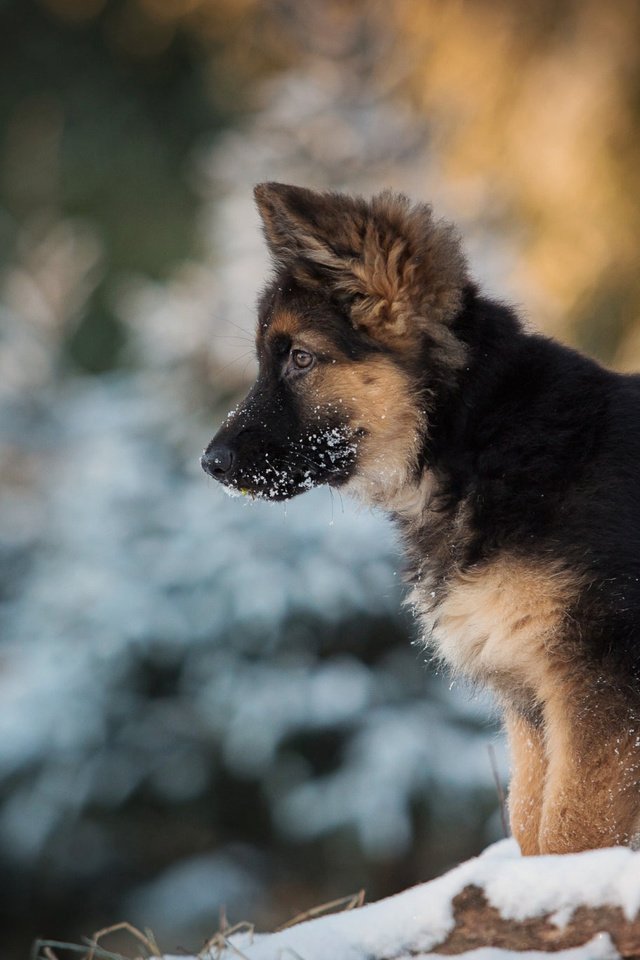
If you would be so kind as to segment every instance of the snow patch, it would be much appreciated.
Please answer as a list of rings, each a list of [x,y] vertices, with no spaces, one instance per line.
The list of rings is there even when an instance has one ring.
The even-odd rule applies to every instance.
[[[216,954],[217,960],[232,960],[239,953],[248,960],[280,960],[288,956],[306,960],[370,960],[377,957],[418,960],[439,955],[429,952],[448,937],[454,926],[452,901],[467,885],[481,887],[490,904],[506,919],[518,921],[550,914],[566,923],[577,906],[619,906],[631,920],[640,910],[640,854],[627,848],[613,848],[561,856],[521,857],[514,841],[504,841],[492,846],[479,857],[463,864],[441,877],[381,901],[343,913],[310,920],[275,934],[253,935],[247,932],[231,937],[228,951]],[[615,960],[620,957],[609,936],[603,932],[583,946],[551,954],[558,960]],[[550,955],[538,951],[516,952],[494,948],[481,948],[462,954],[467,960],[499,960],[510,957],[537,959]]]
[[[598,933],[590,941],[582,946],[552,953],[544,951],[514,951],[490,947],[473,950],[458,955],[458,960],[517,960],[562,960],[620,960],[620,956],[607,933]],[[405,957],[400,957],[396,960],[436,960],[444,955],[432,953]]]

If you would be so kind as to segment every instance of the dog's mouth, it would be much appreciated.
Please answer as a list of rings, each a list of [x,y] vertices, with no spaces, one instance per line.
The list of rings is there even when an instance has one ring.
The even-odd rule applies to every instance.
[[[257,470],[240,475],[231,480],[221,480],[224,489],[231,497],[240,496],[273,502],[289,500],[320,485],[327,484],[334,487],[341,486],[349,480],[348,471],[333,472],[328,476],[323,475],[314,469],[298,469],[291,472],[265,464]]]
[[[201,462],[204,470],[222,484],[228,494],[232,496],[244,495],[250,498],[276,502],[290,499],[323,484],[338,488],[350,479],[355,469],[357,449],[356,439],[345,431],[334,428],[321,435],[313,434],[305,438],[304,442],[293,443],[287,450],[266,451],[261,455],[243,456],[240,451],[232,455],[233,465],[221,470],[209,452],[205,452]]]
[[[322,481],[315,469],[300,469],[292,471],[286,468],[281,468],[266,461],[262,465],[239,472],[231,479],[223,481],[226,491],[232,495],[240,494],[250,498],[276,502],[290,499],[319,485]]]

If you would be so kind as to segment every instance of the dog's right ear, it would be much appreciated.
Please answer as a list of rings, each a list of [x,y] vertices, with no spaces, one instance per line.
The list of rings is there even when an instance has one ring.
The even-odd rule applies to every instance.
[[[292,269],[299,279],[313,283],[332,279],[339,283],[345,273],[349,272],[351,263],[360,255],[367,219],[367,204],[361,199],[339,194],[315,192],[305,188],[273,182],[258,184],[253,191],[263,224],[266,241],[276,264]]]

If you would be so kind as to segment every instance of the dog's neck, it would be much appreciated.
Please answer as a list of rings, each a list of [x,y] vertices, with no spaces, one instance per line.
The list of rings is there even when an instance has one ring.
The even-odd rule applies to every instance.
[[[348,482],[342,490],[348,495],[367,506],[377,508],[393,516],[408,522],[418,523],[426,516],[430,501],[435,491],[436,483],[432,472],[426,468],[417,479],[408,480],[403,476],[380,478],[371,478],[359,476]]]
[[[441,369],[430,342],[426,344],[424,356],[417,357],[418,376],[425,376],[424,391],[427,401],[427,423],[415,441],[412,460],[406,464],[379,463],[375,461],[346,484],[344,490],[361,502],[383,510],[399,521],[404,530],[415,535],[423,528],[427,531],[433,525],[435,509],[440,514],[443,503],[448,503],[455,515],[455,504],[465,499],[465,491],[473,480],[474,466],[471,448],[477,423],[486,414],[488,397],[499,391],[501,381],[509,372],[508,358],[524,334],[515,312],[503,305],[484,299],[472,283],[466,287],[462,310],[452,325],[452,331],[463,346],[468,358],[464,367],[449,371]]]
[[[509,357],[514,357],[525,334],[515,313],[504,305],[484,299],[473,284],[469,284],[465,294],[463,307],[452,328],[467,353],[467,363],[450,378],[436,376],[435,381],[427,384],[432,400],[425,431],[417,446],[417,462],[401,484],[389,484],[378,504],[397,520],[406,542],[428,543],[434,552],[442,552],[447,541],[455,554],[455,541],[467,538],[469,495],[477,481],[477,464],[474,450],[477,430],[486,416],[491,414],[491,397],[499,395],[504,378],[510,375]],[[432,376],[434,367],[427,352],[423,361],[423,370]]]
[[[401,518],[406,521],[417,522],[426,516],[429,505],[434,493],[436,484],[433,474],[425,469],[419,480],[405,483],[392,491],[387,491],[384,502],[379,503],[381,507],[395,517]]]

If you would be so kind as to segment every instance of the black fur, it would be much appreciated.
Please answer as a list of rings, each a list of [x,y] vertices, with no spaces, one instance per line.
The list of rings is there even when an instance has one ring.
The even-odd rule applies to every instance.
[[[448,386],[438,394],[420,466],[435,471],[445,492],[439,508],[445,528],[463,499],[470,505],[470,536],[463,541],[462,568],[478,564],[505,549],[525,557],[560,559],[585,574],[588,584],[572,614],[577,640],[598,666],[614,673],[640,698],[640,650],[640,377],[615,374],[566,346],[525,331],[511,309],[481,297],[471,284],[466,292],[464,307],[453,328],[469,349],[469,362],[455,387]],[[409,554],[416,559],[415,569],[434,549],[433,537],[443,535],[443,527],[424,526],[419,532],[399,515],[396,522],[407,531]],[[428,352],[422,361],[428,370]]]

